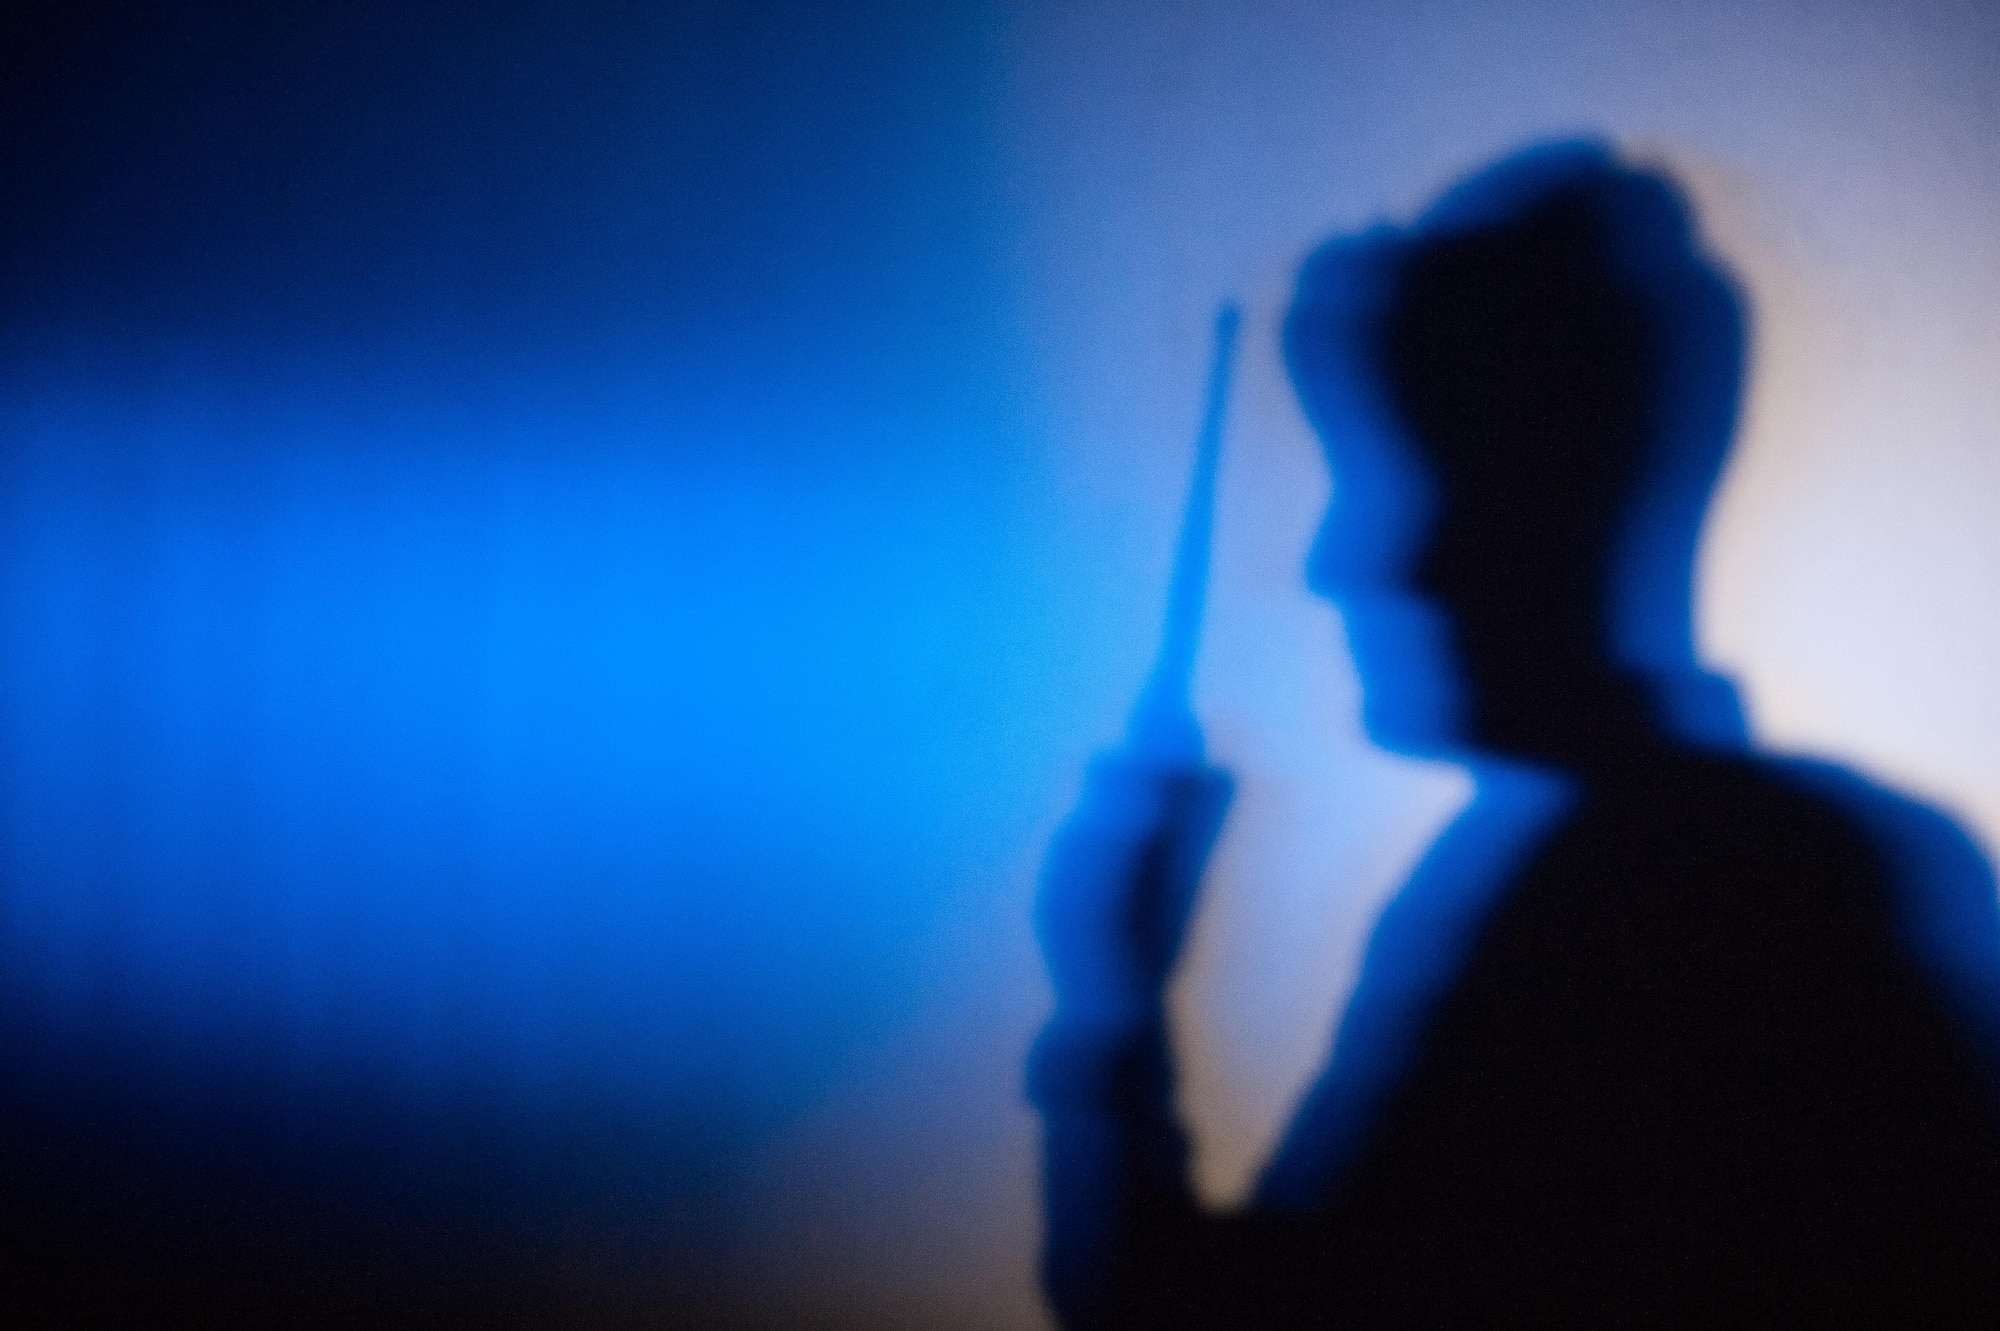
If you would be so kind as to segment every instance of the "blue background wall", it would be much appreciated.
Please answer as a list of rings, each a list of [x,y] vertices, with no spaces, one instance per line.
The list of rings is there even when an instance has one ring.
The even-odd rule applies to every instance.
[[[274,1214],[373,1189],[401,1200],[341,1203],[366,1220],[511,1247],[450,1277],[474,1285],[506,1265],[597,1262],[609,1287],[655,1292],[715,1281],[748,1155],[819,1096],[831,1076],[924,1001],[916,972],[966,862],[1025,840],[1022,799],[1047,779],[1017,735],[1043,709],[1067,603],[1023,507],[1038,461],[1021,436],[1020,363],[992,162],[990,16],[959,6],[392,5],[41,6],[7,19],[0,264],[0,864],[8,1106],[26,1122],[84,1122],[65,1152],[137,1134],[136,1192],[179,1187],[175,1149],[243,1156],[224,1200],[256,1194]]]

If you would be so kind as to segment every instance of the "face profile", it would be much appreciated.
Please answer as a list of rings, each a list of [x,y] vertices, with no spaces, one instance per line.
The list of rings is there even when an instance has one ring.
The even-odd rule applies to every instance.
[[[1285,358],[1337,478],[1332,509],[1309,562],[1308,582],[1342,607],[1368,698],[1365,717],[1373,738],[1390,750],[1447,756],[1470,748],[1574,762],[1640,741],[1655,722],[1650,690],[1671,691],[1695,671],[1690,626],[1692,555],[1702,507],[1729,444],[1742,357],[1740,318],[1726,278],[1695,247],[1685,208],[1665,181],[1618,165],[1597,146],[1570,143],[1526,152],[1463,183],[1407,230],[1380,229],[1326,246],[1309,260],[1284,332]]]

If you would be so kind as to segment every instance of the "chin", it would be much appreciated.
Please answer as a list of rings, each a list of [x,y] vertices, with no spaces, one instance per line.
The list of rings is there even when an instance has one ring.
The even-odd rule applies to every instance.
[[[1343,618],[1348,649],[1357,671],[1363,694],[1362,726],[1374,744],[1392,752],[1425,756],[1446,754],[1464,748],[1466,694],[1453,649],[1448,620],[1431,602],[1398,591],[1376,591],[1371,594],[1349,595],[1337,603]]]

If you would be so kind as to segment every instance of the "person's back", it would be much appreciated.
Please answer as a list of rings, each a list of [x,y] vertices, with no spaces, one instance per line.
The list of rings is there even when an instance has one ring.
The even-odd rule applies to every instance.
[[[1309,266],[1287,340],[1295,375],[1350,494],[1322,538],[1314,579],[1343,605],[1380,742],[1471,762],[1482,792],[1383,915],[1325,1076],[1308,1096],[1248,1212],[1212,1217],[1191,1201],[1157,1002],[1126,1001],[1116,1021],[1052,1021],[1035,1085],[1050,1128],[1051,1294],[1069,1326],[2000,1324],[2000,1124],[1982,1043],[2000,939],[1986,866],[1946,820],[1832,769],[1735,753],[1703,708],[1685,621],[1694,527],[1726,442],[1735,363],[1721,287],[1660,219],[1664,191],[1591,151],[1567,150],[1542,174],[1500,171],[1500,202],[1413,239],[1364,237]],[[1152,880],[1197,873],[1220,812],[1216,780],[1107,769],[1143,834],[1090,842],[1088,802],[1051,858],[1045,895],[1077,894],[1090,866],[1138,916],[1187,899]],[[1401,462],[1362,455],[1367,431],[1399,435],[1421,460],[1423,494]],[[1405,550],[1353,515],[1372,481],[1380,510],[1404,512]],[[1636,495],[1671,478],[1667,517],[1632,518]],[[1443,628],[1382,595],[1413,587]],[[1157,993],[1172,952],[1143,973]],[[1359,531],[1374,549],[1341,549]]]

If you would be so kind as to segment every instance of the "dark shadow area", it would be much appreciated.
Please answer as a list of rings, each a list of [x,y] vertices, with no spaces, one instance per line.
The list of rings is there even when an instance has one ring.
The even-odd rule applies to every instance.
[[[1065,1327],[1367,1325],[1991,1325],[2000,1322],[2000,1123],[1991,1073],[2000,919],[1986,862],[1947,818],[1832,767],[1749,754],[1733,689],[1697,665],[1690,608],[1699,528],[1734,430],[1745,348],[1743,298],[1698,244],[1672,184],[1588,144],[1558,144],[1517,154],[1452,190],[1414,225],[1333,241],[1307,261],[1283,335],[1295,386],[1328,451],[1336,493],[1308,578],[1340,608],[1364,687],[1367,731],[1385,749],[1466,764],[1478,792],[1380,918],[1330,1059],[1242,1214],[1207,1214],[1190,1194],[1161,1000],[1229,788],[1197,749],[1166,757],[1135,741],[1101,761],[1045,865],[1040,923],[1059,1002],[1028,1075],[1047,1130],[1045,1288]]]
[[[141,1039],[106,1036],[58,1041],[18,1028],[3,1030],[8,1061],[0,1080],[0,1300],[9,1326],[45,1328],[686,1327],[701,1331],[761,1327],[726,1282],[724,1245],[715,1239],[735,1177],[738,1149],[724,1124],[681,1117],[663,1132],[659,1105],[562,1105],[560,1116],[506,1115],[485,1098],[465,1094],[414,1111],[399,1089],[357,1073],[284,1093],[267,1069],[244,1070],[197,1088]],[[706,1150],[706,1169],[687,1163]]]

